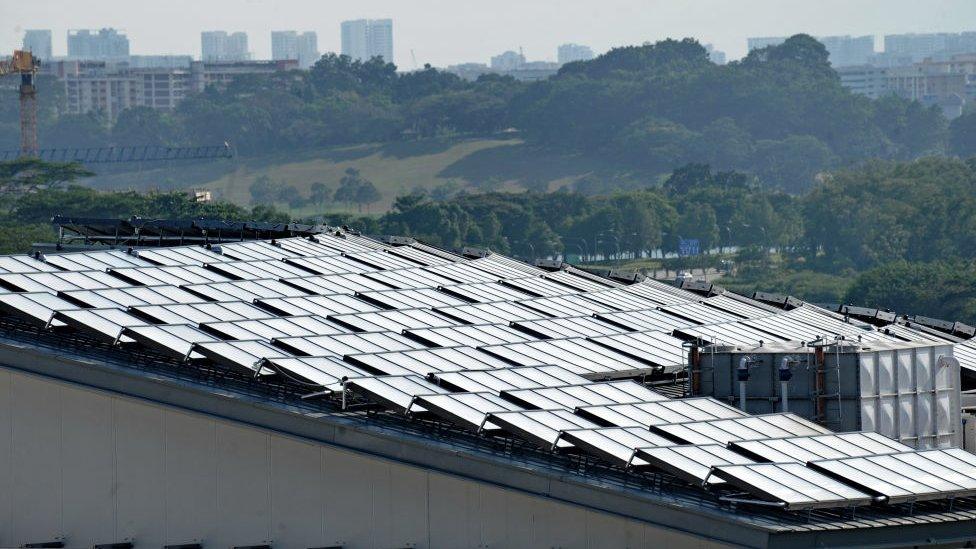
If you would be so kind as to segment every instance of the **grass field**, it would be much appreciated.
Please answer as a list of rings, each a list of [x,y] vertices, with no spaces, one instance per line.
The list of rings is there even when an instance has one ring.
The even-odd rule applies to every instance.
[[[294,185],[306,196],[313,182],[320,181],[335,189],[346,168],[355,167],[381,191],[382,199],[369,207],[372,213],[387,211],[396,196],[421,188],[429,190],[448,183],[456,187],[474,191],[485,190],[512,191],[530,188],[536,190],[555,190],[593,172],[619,178],[622,174],[608,174],[608,166],[602,166],[596,160],[538,150],[517,139],[487,138],[458,140],[427,140],[343,147],[228,159],[122,172],[105,171],[88,182],[95,187],[105,189],[168,190],[172,189],[203,188],[212,190],[216,198],[250,206],[249,186],[258,177],[269,176],[272,180]],[[293,211],[296,216],[321,212],[321,208],[309,206]],[[332,204],[326,211],[343,211],[346,205]]]

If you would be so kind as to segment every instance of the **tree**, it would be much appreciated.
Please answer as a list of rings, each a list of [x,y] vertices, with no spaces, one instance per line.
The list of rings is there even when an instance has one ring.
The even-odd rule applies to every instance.
[[[270,205],[279,197],[280,189],[280,185],[272,181],[267,175],[263,175],[256,178],[249,187],[249,192],[252,199],[252,204],[259,205],[263,204]]]
[[[174,141],[174,131],[171,120],[156,109],[149,107],[134,107],[123,110],[119,115],[111,132],[113,142],[117,146],[160,146],[170,144]]]
[[[967,157],[976,155],[976,111],[955,118],[951,123],[949,127],[949,145],[951,153],[962,157]]]
[[[302,206],[307,202],[295,185],[289,184],[285,185],[281,184],[276,191],[276,198],[278,202],[286,203],[291,208],[298,208]]]
[[[71,182],[81,178],[90,177],[96,174],[79,164],[71,162],[67,163],[49,162],[34,158],[21,158],[11,161],[0,162],[0,192],[5,201],[47,188],[55,188],[65,183]]]
[[[333,192],[332,188],[322,182],[313,182],[310,187],[310,201],[320,207],[326,202],[331,199]]]
[[[341,178],[340,183],[334,194],[335,201],[346,203],[348,205],[356,201],[357,192],[362,182],[362,178],[358,169],[350,167],[345,170],[345,175]]]
[[[356,190],[353,201],[359,205],[361,212],[362,206],[366,206],[367,214],[369,211],[369,205],[378,201],[382,198],[381,194],[376,187],[371,181],[363,179]]]

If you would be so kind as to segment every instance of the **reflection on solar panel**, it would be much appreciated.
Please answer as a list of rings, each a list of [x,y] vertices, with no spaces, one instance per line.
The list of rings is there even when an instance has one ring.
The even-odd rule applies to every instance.
[[[668,399],[633,381],[625,380],[623,381],[601,382],[596,383],[590,382],[580,385],[507,390],[502,393],[503,397],[518,404],[527,409],[562,409],[574,410],[578,407],[585,406],[659,401]]]
[[[626,468],[648,466],[647,462],[637,456],[638,449],[674,445],[671,441],[641,428],[603,427],[586,429],[569,429],[562,432],[561,439],[569,442],[587,453],[603,459],[620,467]]]
[[[763,461],[778,462],[796,461],[803,463],[816,460],[863,456],[896,452],[912,451],[910,447],[873,432],[854,432],[847,433],[741,441],[733,441],[729,446],[740,452]]]
[[[53,265],[26,255],[20,255],[16,256],[0,256],[0,273],[17,273],[40,272],[49,272],[58,271],[59,269]]]
[[[131,308],[131,312],[136,315],[158,324],[188,324],[195,325],[206,322],[215,322],[229,320],[243,320],[267,318],[272,315],[252,305],[238,301],[238,302],[159,305],[136,306]]]
[[[307,315],[312,314],[324,316],[349,313],[375,311],[379,308],[352,296],[339,294],[328,296],[316,296],[266,299],[256,300],[257,304],[280,315]]]
[[[586,339],[572,338],[559,340],[547,340],[531,342],[489,346],[481,349],[515,365],[532,366],[551,364],[564,366],[569,370],[582,375],[610,375],[616,372],[627,372],[632,376],[634,372],[648,369],[647,365],[598,345]]]
[[[443,286],[437,288],[443,292],[468,302],[477,303],[485,303],[499,301],[510,301],[529,298],[532,296],[524,292],[509,287],[496,282],[486,282],[482,283],[473,283]]]
[[[460,323],[471,324],[497,324],[525,320],[534,320],[549,317],[544,313],[537,312],[514,303],[504,302],[464,305],[453,307],[441,307],[434,310],[439,313],[455,319]]]
[[[536,339],[505,325],[490,324],[488,325],[469,325],[414,329],[406,330],[403,334],[430,347],[442,347],[463,346],[478,347],[486,345],[531,341]]]
[[[136,287],[112,289],[88,290],[80,290],[61,292],[60,295],[66,299],[84,306],[96,308],[115,307],[131,307],[139,305],[159,305],[183,303],[199,303],[206,300],[175,286],[154,286],[152,287]]]
[[[696,325],[696,323],[659,310],[640,310],[636,311],[614,312],[597,314],[595,317],[633,331],[660,331],[669,333],[675,329]]]
[[[698,397],[678,400],[663,400],[656,402],[582,407],[577,410],[578,414],[600,424],[620,426],[638,426],[646,428],[652,425],[746,417],[744,412],[710,397]]]
[[[398,352],[352,355],[344,357],[347,361],[372,371],[389,374],[405,369],[424,376],[438,372],[452,372],[461,369],[479,370],[510,367],[511,365],[493,356],[470,347],[455,347],[451,348],[440,348]]]
[[[251,302],[257,299],[269,298],[296,297],[308,295],[305,291],[272,279],[248,280],[190,285],[183,287],[188,291],[212,301],[219,301],[242,300]]]
[[[809,464],[812,468],[860,489],[868,493],[883,497],[889,503],[976,496],[976,456],[958,448],[949,448],[920,451],[910,451],[881,455],[813,461]]]
[[[355,273],[344,274],[303,276],[298,278],[288,278],[281,280],[290,285],[303,289],[306,293],[323,295],[342,294],[354,294],[358,292],[375,290],[390,289],[389,287],[362,274]]]
[[[406,329],[451,326],[458,323],[440,315],[429,309],[404,309],[402,310],[387,310],[374,312],[333,315],[330,319],[352,331],[366,332],[371,331],[394,331],[398,332]]]
[[[248,280],[283,278],[308,276],[309,272],[296,266],[280,261],[257,260],[259,261],[243,261],[227,262],[211,264],[209,268],[231,279]]]
[[[299,378],[302,382],[316,386],[316,390],[341,391],[342,383],[345,379],[366,376],[370,374],[333,357],[306,357],[280,358],[267,359],[263,365],[289,378]],[[313,392],[310,387],[309,393]]]
[[[439,385],[458,391],[477,392],[488,392],[499,394],[504,390],[524,389],[587,384],[588,380],[561,367],[552,365],[533,367],[502,367],[492,370],[467,370],[443,372],[433,374]]]
[[[589,337],[622,333],[624,329],[591,316],[556,318],[531,321],[522,321],[514,323],[513,327],[542,339],[553,339],[573,337]]]
[[[716,484],[724,481],[711,475],[712,467],[731,465],[742,465],[754,463],[752,460],[720,445],[677,445],[671,446],[659,445],[659,448],[645,448],[638,451],[637,455],[650,466],[667,472],[690,483],[698,485],[706,484]]]
[[[440,394],[448,391],[426,381],[422,376],[412,375],[403,375],[401,376],[384,376],[352,378],[346,381],[345,388],[353,392],[363,394],[368,400],[375,402],[400,413],[421,413],[426,411],[422,406],[414,405],[415,398],[421,395]]]
[[[276,318],[207,323],[201,324],[201,329],[219,336],[225,339],[270,339],[293,336],[329,335],[347,333],[342,327],[329,321],[325,317],[311,316],[295,316]]]
[[[400,351],[423,348],[421,344],[406,338],[399,334],[388,332],[363,333],[277,338],[276,343],[296,355],[315,356],[341,356],[354,354],[371,353],[390,351]]]
[[[675,369],[682,368],[685,362],[685,354],[681,340],[660,332],[634,332],[629,333],[589,338],[593,342],[651,365]]]
[[[361,299],[386,309],[398,309],[432,307],[441,307],[461,305],[465,303],[464,301],[433,289],[406,289],[404,290],[393,290],[365,292],[356,295]]]
[[[489,413],[488,420],[503,429],[550,451],[572,447],[572,443],[560,437],[562,431],[573,429],[592,429],[600,426],[573,414],[570,410],[557,409],[559,410],[540,410]]]
[[[130,268],[110,269],[110,274],[136,285],[148,286],[165,285],[171,285],[176,286],[181,285],[228,281],[230,278],[201,266],[193,265],[186,266],[157,266],[137,268]]]
[[[139,267],[151,266],[152,264],[135,256],[116,250],[109,251],[91,251],[57,254],[44,254],[43,260],[58,269],[31,269],[35,271],[44,271],[61,269],[67,271],[104,271],[112,268]],[[25,272],[13,270],[9,272]]]
[[[870,503],[872,499],[869,495],[798,463],[763,463],[755,464],[717,466],[712,470],[712,474],[741,489],[768,500],[779,502],[787,509],[796,510],[863,505]]]
[[[193,352],[193,344],[218,341],[217,338],[189,325],[175,324],[173,325],[148,325],[127,327],[123,333],[128,337],[147,347],[172,355],[182,360],[202,358],[204,356]]]
[[[417,397],[416,404],[430,412],[459,426],[476,431],[490,431],[499,430],[497,426],[487,420],[489,414],[499,412],[520,410],[518,406],[501,398],[494,393],[484,392],[465,392],[467,393],[427,395]]]
[[[724,445],[737,440],[749,440],[753,439],[824,434],[831,432],[827,429],[791,413],[781,413],[705,421],[700,421],[672,424],[661,424],[649,426],[651,430],[686,444],[719,444]]]

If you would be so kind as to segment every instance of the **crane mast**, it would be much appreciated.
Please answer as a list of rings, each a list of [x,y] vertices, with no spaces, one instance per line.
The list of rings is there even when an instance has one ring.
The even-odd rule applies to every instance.
[[[20,156],[25,157],[37,157],[39,149],[37,135],[37,115],[35,78],[39,64],[39,60],[33,56],[30,51],[16,50],[9,61],[0,61],[0,76],[8,74],[19,74],[21,78],[19,89],[21,138],[20,143]]]

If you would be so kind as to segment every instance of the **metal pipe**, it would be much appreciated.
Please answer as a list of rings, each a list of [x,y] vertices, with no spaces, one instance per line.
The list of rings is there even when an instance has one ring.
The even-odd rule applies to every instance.
[[[789,411],[788,402],[788,383],[792,376],[792,371],[790,368],[791,357],[785,356],[782,360],[779,369],[779,377],[781,386],[782,412],[786,413]]]
[[[745,356],[740,358],[739,365],[737,368],[737,377],[739,381],[739,391],[740,409],[744,412],[746,412],[746,403],[747,399],[746,390],[747,392],[746,385],[749,378],[749,357]]]

